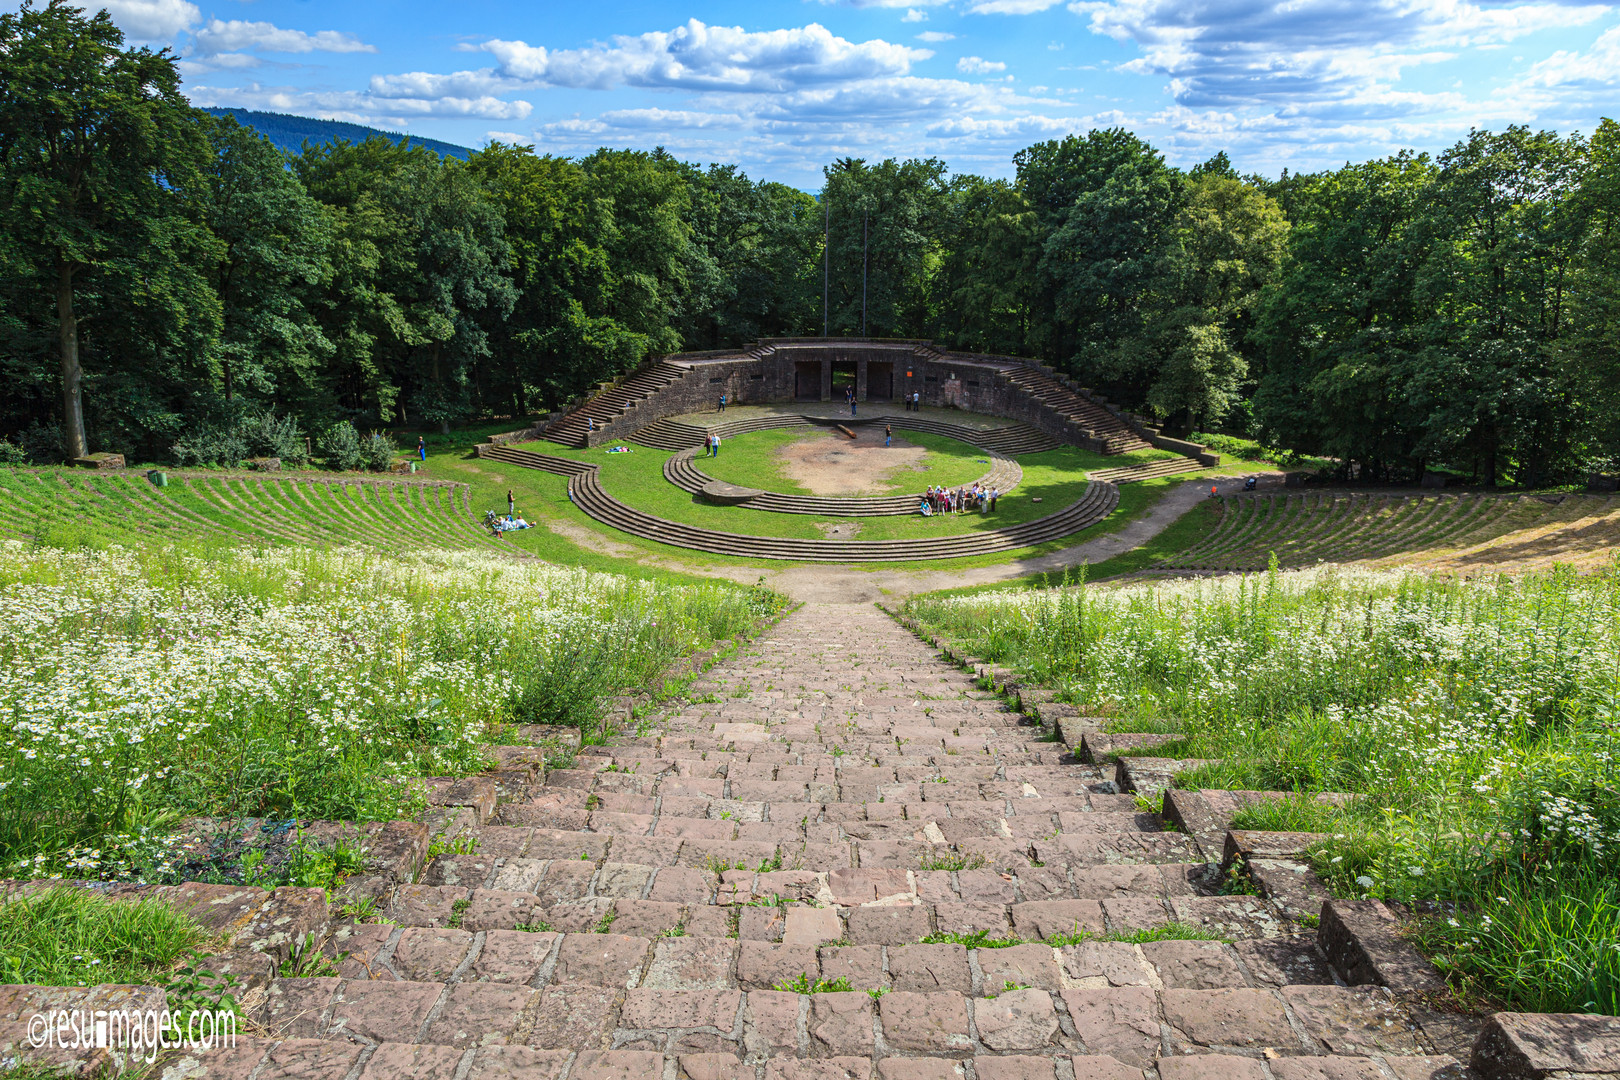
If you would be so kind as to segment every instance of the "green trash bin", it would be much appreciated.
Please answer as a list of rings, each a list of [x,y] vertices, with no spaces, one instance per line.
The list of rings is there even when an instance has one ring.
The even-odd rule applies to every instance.
[[[162,488],[168,486],[168,479],[166,471],[156,470],[150,470],[147,475],[150,481],[157,487]]]

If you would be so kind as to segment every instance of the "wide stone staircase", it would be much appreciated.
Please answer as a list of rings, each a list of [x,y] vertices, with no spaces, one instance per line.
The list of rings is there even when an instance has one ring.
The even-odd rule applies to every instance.
[[[1092,479],[1105,481],[1119,485],[1201,470],[1206,467],[1199,460],[1182,456],[1134,465],[1087,471],[1087,476]]]
[[[689,373],[686,368],[664,361],[658,361],[592,397],[545,428],[544,437],[563,445],[578,448],[586,447],[591,420],[599,428],[621,417],[639,402],[647,400],[669,385],[685,377]]]
[[[1027,365],[1009,366],[1002,369],[1001,374],[1011,386],[1018,388],[1035,401],[1051,409],[1078,429],[1103,443],[1105,453],[1114,454],[1149,448],[1150,444],[1125,421],[1102,406],[1075,392],[1041,369]]]
[[[332,971],[262,978],[245,998],[257,1034],[169,1069],[166,1078],[481,1080],[1109,1080],[1426,1080],[1464,1075],[1388,989],[1343,984],[1317,950],[1314,936],[1269,899],[1213,892],[1198,837],[1175,830],[1115,786],[1113,767],[1085,764],[871,607],[804,607],[688,688],[688,702],[627,735],[541,769],[537,749],[501,748],[499,769],[448,788],[454,810],[417,880],[382,891],[377,919],[353,921],[337,907],[323,947]],[[203,886],[216,921],[229,921],[230,888]]]

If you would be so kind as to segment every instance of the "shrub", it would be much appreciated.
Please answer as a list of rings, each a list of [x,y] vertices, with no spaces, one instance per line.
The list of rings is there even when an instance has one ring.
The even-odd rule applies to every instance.
[[[184,466],[190,465],[234,467],[249,454],[249,446],[247,441],[235,426],[227,428],[201,428],[174,444],[171,450],[177,465]]]
[[[266,412],[244,420],[238,428],[252,456],[275,457],[288,464],[303,464],[309,459],[304,434],[293,416],[277,417],[272,413]]]
[[[365,467],[377,471],[384,471],[391,465],[397,454],[397,446],[389,433],[373,431],[368,438],[361,439],[362,459]]]
[[[352,471],[360,469],[366,461],[366,452],[359,434],[349,421],[341,421],[330,428],[319,438],[318,447],[326,459],[328,466],[344,471]]]
[[[37,421],[21,433],[20,443],[25,455],[31,463],[44,465],[58,465],[65,461],[66,455],[60,427],[54,424]]]
[[[0,438],[0,464],[7,465],[14,465],[23,463],[26,459],[26,454],[22,447],[4,438]]]

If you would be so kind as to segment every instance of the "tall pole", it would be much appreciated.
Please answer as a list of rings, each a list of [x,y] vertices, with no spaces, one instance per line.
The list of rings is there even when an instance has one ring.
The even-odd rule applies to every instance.
[[[824,207],[824,304],[823,337],[828,337],[828,293],[830,250],[830,209],[827,199],[827,193],[824,187],[822,199]]]
[[[867,333],[867,260],[868,238],[868,213],[863,210],[863,272],[862,303],[862,337],[865,338]]]

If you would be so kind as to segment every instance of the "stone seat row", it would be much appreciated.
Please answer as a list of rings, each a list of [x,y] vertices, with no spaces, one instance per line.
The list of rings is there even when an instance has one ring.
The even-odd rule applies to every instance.
[[[728,1053],[753,1059],[924,1056],[961,1057],[1073,1053],[1108,1056],[1137,1068],[1153,1067],[1163,1059],[1214,1052],[1255,1060],[1369,1053],[1424,1056],[1433,1051],[1420,1030],[1383,990],[1326,985],[1292,985],[1279,988],[1155,989],[1144,987],[1017,988],[979,999],[954,991],[835,992],[807,994],[770,990],[626,987],[554,982],[541,988],[498,982],[420,982],[327,978],[276,979],[251,1017],[276,1036],[341,1040],[375,1045],[396,1042],[468,1049],[497,1043],[554,1050],[580,1047],[664,1053]]]
[[[1134,944],[1103,939],[1058,947],[1033,943],[1000,948],[969,949],[960,944],[851,945],[821,946],[758,940],[547,932],[496,928],[473,932],[463,929],[366,924],[341,928],[324,948],[340,977],[356,980],[423,982],[494,982],[538,988],[552,983],[620,988],[791,990],[798,993],[851,991],[956,992],[971,997],[998,997],[1010,984],[1054,992],[1072,988],[1135,987],[1166,989],[1272,988],[1299,984],[1334,985],[1331,971],[1306,939],[1236,941],[1164,940]]]

